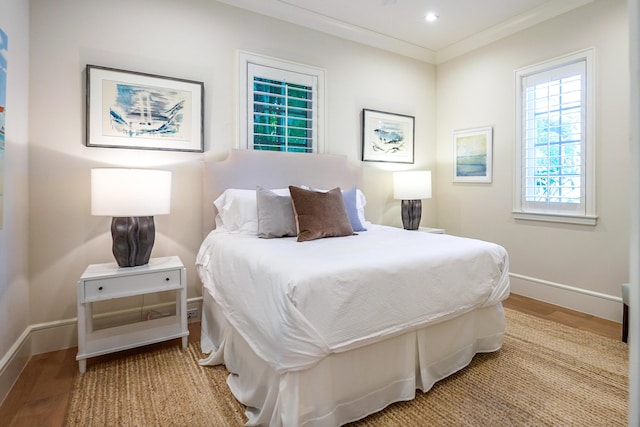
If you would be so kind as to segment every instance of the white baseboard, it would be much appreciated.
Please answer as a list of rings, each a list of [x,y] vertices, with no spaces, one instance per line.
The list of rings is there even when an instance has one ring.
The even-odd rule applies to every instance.
[[[77,318],[72,318],[51,322],[29,325],[0,361],[0,404],[4,400],[19,377],[31,356],[35,355],[69,348],[77,346]],[[132,317],[131,310],[124,310],[116,312],[100,314],[100,324],[104,327],[121,324]],[[187,299],[187,310],[197,308],[202,314],[202,297]],[[150,307],[149,310],[156,310],[161,313],[166,306],[174,306],[173,302]],[[198,316],[194,321],[200,321]]]
[[[22,334],[0,361],[0,403],[2,403],[19,377],[22,371],[31,357],[31,343],[30,326]]]
[[[616,322],[621,323],[622,319],[622,301],[621,297],[601,293],[574,287],[572,286],[518,274],[514,273],[510,273],[510,278],[511,292],[517,294],[560,306]]]

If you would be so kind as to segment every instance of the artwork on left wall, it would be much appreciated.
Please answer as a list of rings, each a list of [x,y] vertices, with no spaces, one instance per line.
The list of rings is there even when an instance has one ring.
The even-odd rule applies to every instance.
[[[94,147],[127,148],[203,152],[204,83],[200,82],[91,65],[86,65],[86,146]]]
[[[4,202],[4,174],[5,152],[5,128],[6,106],[7,78],[7,64],[8,38],[7,34],[0,27],[0,229],[2,229],[3,222]]]

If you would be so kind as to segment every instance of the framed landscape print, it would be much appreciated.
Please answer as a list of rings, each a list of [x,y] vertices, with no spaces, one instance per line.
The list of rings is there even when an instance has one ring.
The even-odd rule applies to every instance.
[[[414,163],[414,117],[410,116],[379,111],[363,109],[363,129],[362,136],[363,140],[362,155],[362,161],[390,162],[401,163]]]
[[[86,145],[90,147],[103,147],[185,151],[203,152],[203,100],[204,84],[200,82],[90,65],[86,66]]]
[[[492,183],[492,127],[482,127],[478,128],[454,131],[453,144],[454,142],[454,157],[453,161],[454,167],[454,173],[453,182],[488,183]]]

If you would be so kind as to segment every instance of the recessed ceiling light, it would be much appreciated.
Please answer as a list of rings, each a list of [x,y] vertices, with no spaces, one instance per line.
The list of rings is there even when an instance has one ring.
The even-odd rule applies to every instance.
[[[426,21],[429,22],[433,22],[437,21],[439,17],[437,14],[433,13],[428,13],[425,17]]]

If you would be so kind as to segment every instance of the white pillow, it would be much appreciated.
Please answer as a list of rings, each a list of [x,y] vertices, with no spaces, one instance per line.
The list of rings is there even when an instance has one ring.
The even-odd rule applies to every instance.
[[[358,217],[362,225],[365,226],[368,221],[366,221],[365,216],[365,209],[364,209],[367,203],[366,198],[363,192],[358,188],[357,187],[356,196],[356,197]]]
[[[218,211],[216,218],[216,227],[225,229],[232,232],[240,232],[250,234],[257,234],[257,206],[255,190],[227,189],[213,202]]]
[[[236,189],[227,189],[213,202],[218,211],[215,221],[217,228],[222,228],[228,231],[248,234],[257,235],[258,231],[258,218],[256,192],[255,190]],[[289,188],[270,190],[280,195],[289,195]]]

